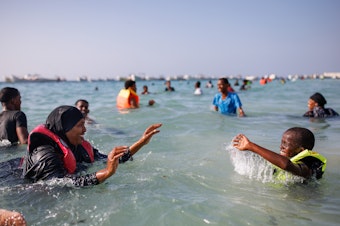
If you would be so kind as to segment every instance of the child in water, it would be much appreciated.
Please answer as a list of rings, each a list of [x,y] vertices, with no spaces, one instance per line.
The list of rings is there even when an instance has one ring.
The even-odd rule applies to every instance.
[[[276,166],[295,175],[300,176],[306,179],[316,177],[314,178],[320,179],[325,171],[326,165],[326,158],[316,152],[312,151],[315,142],[315,138],[312,132],[306,128],[294,127],[285,131],[282,137],[280,148],[280,154],[274,152],[258,145],[252,142],[243,134],[238,134],[233,140],[233,146],[242,151],[247,150],[251,151],[259,155]]]

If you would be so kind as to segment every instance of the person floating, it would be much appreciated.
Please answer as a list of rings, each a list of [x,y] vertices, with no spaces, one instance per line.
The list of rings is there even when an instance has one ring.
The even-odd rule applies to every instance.
[[[78,175],[82,168],[82,163],[93,163],[97,158],[101,158],[104,154],[98,153],[94,151],[91,144],[83,138],[86,131],[84,115],[75,107],[66,105],[55,108],[48,116],[45,124],[38,126],[32,130],[29,136],[27,154],[24,158],[23,163],[23,172],[24,178],[28,179],[33,182],[55,178],[69,178],[75,186],[83,186],[96,185],[104,181],[116,172],[119,162],[123,163],[127,161],[145,145],[149,143],[154,134],[161,132],[157,129],[163,124],[153,124],[147,128],[140,139],[129,147],[127,146],[118,146],[113,148],[107,156],[107,160],[106,167],[96,172],[83,175]]]
[[[229,92],[228,89],[230,86],[229,82],[227,78],[220,78],[218,81],[217,86],[219,93],[217,93],[214,97],[213,101],[213,105],[215,109],[215,111],[219,111],[220,113],[228,115],[231,114],[236,114],[237,109],[240,117],[246,116],[242,108],[242,104],[237,94],[233,92]]]
[[[308,106],[308,111],[303,115],[304,117],[317,118],[322,118],[335,116],[339,116],[339,114],[331,108],[325,108],[325,106],[327,103],[326,99],[324,97],[321,93],[316,92],[309,98],[307,106]]]
[[[6,87],[0,90],[0,99],[2,106],[2,111],[0,114],[0,141],[8,141],[12,144],[27,144],[28,137],[27,120],[25,113],[21,111],[21,97],[20,93],[16,88],[10,87]]]
[[[294,127],[285,131],[282,137],[280,148],[280,154],[277,153],[260,146],[252,142],[243,134],[239,134],[232,140],[233,146],[242,151],[248,150],[261,156],[282,170],[307,179],[312,178],[320,179],[325,171],[327,161],[325,157],[318,153],[312,150],[314,146],[315,140],[314,134],[308,129],[300,127]],[[282,177],[282,172],[275,172],[277,177]]]

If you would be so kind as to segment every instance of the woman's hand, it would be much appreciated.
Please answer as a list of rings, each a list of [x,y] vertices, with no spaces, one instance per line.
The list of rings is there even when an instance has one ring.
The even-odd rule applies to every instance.
[[[157,124],[154,124],[148,127],[145,131],[141,139],[143,144],[143,145],[148,144],[154,134],[161,132],[158,130],[157,129],[163,125],[160,123]]]
[[[124,153],[128,151],[128,146],[119,146],[114,148],[113,148],[111,152],[108,154],[106,168],[101,170],[96,173],[96,176],[98,180],[100,183],[104,181],[115,173],[118,167],[119,163],[119,158],[124,155]]]
[[[154,124],[148,127],[143,134],[143,136],[136,142],[132,145],[130,147],[131,154],[133,155],[141,148],[145,145],[149,143],[149,142],[153,136],[154,135],[160,132],[161,131],[157,129],[163,125],[160,123],[156,123],[158,124]]]

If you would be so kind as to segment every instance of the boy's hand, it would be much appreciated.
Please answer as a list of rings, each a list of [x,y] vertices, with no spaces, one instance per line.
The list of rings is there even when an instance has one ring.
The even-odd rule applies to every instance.
[[[248,150],[249,148],[248,149],[250,142],[246,136],[242,134],[238,134],[232,141],[233,142],[233,146],[240,150]]]

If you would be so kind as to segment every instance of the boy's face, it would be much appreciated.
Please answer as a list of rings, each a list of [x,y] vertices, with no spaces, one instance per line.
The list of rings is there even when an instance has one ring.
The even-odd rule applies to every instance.
[[[282,137],[280,148],[280,155],[290,158],[294,156],[303,150],[303,147],[300,147],[296,142],[294,138],[294,134],[290,132],[285,132]]]
[[[227,92],[228,86],[229,85],[223,82],[225,81],[221,80],[218,80],[217,84],[217,88],[219,92],[223,93]]]
[[[89,104],[86,103],[82,101],[79,101],[76,106],[82,113],[84,116],[85,117],[86,117],[90,110],[89,109]]]

